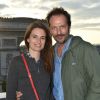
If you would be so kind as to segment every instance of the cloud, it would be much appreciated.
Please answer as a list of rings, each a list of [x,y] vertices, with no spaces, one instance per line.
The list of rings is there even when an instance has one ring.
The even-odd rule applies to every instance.
[[[76,10],[80,8],[81,6],[80,2],[67,1],[63,1],[59,2],[59,5],[67,9],[75,9]]]
[[[100,23],[87,23],[81,24],[82,23],[73,25],[73,28],[77,29],[81,29],[86,30],[84,29],[90,30],[94,30],[98,31],[96,30],[100,31]]]
[[[76,13],[75,14],[76,17],[78,18],[82,18],[86,19],[91,18],[95,18],[99,17],[100,19],[100,14],[98,9],[100,9],[100,3],[99,6],[91,7],[87,6],[89,7],[84,7]],[[77,16],[78,15],[80,16]]]
[[[8,8],[8,6],[4,4],[0,4],[0,8],[1,10],[5,8]]]

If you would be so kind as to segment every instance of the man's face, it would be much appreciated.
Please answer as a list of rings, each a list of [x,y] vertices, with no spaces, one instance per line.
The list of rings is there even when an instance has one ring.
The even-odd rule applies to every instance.
[[[68,38],[69,32],[69,27],[67,23],[66,17],[63,15],[55,15],[51,17],[49,22],[50,26],[50,32],[52,36],[53,36],[56,41],[56,42],[61,43],[61,44],[65,42],[66,38]]]

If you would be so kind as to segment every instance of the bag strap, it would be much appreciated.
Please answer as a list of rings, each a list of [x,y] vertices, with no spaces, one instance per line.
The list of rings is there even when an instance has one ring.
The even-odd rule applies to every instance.
[[[32,78],[31,74],[29,70],[29,68],[25,58],[23,53],[22,52],[21,56],[24,63],[25,67],[27,71],[28,76],[30,80],[31,85],[34,93],[35,93],[36,99],[36,100],[40,100],[37,92],[33,81]]]

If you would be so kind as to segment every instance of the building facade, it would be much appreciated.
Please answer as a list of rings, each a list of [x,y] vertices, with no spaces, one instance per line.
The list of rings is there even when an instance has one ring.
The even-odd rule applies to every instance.
[[[19,53],[19,49],[18,49],[20,44],[23,40],[23,38],[27,25],[31,23],[31,22],[35,20],[36,19],[28,18],[0,18],[0,92],[2,92],[2,82],[6,80],[8,69],[9,64],[14,56],[18,55]]]

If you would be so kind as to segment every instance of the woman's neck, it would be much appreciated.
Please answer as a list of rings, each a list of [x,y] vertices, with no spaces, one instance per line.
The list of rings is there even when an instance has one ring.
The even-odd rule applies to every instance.
[[[31,50],[29,48],[29,52],[32,58],[34,58],[36,62],[40,59],[40,52]]]

